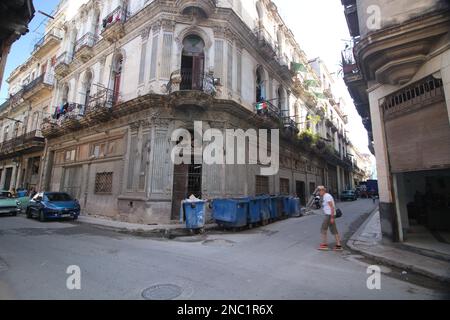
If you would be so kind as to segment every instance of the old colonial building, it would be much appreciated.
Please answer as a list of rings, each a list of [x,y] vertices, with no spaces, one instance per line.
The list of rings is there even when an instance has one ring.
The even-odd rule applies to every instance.
[[[349,47],[343,54],[345,81],[368,130],[372,149],[376,153],[380,198],[380,209],[383,233],[387,238],[404,241],[414,234],[409,232],[420,224],[431,230],[446,231],[450,230],[450,75],[450,8],[448,0],[385,1],[342,0],[351,34],[354,39],[354,48]]]
[[[36,70],[34,77],[45,79],[47,74],[54,74],[51,98],[41,93],[28,107],[29,113],[38,107],[44,117],[36,122],[46,140],[39,167],[40,189],[68,192],[79,199],[85,213],[140,223],[163,223],[178,218],[180,201],[192,194],[206,199],[262,194],[298,194],[304,202],[319,184],[330,185],[334,194],[352,184],[352,162],[348,154],[349,141],[345,130],[346,118],[342,110],[343,104],[332,94],[332,77],[320,60],[309,61],[280,17],[274,3],[268,0],[248,1],[175,0],[171,1],[112,0],[106,1],[87,0],[78,2],[62,1],[55,15],[56,19],[46,28],[49,35],[56,26],[62,33],[52,50],[23,66],[10,79],[12,93],[16,93],[16,84],[23,84],[29,71]],[[280,140],[268,145],[271,150],[280,149],[280,169],[276,175],[261,175],[261,169],[268,167],[251,151],[245,156],[248,164],[228,165],[202,162],[202,149],[207,147],[207,141],[194,149],[193,164],[174,164],[171,158],[173,148],[185,140],[172,138],[173,131],[186,128],[190,138],[201,137],[208,128],[215,128],[226,137],[226,129],[280,129]],[[202,128],[196,127],[194,121],[202,121]],[[249,137],[250,145],[256,141]]]
[[[52,107],[52,97],[54,81],[54,68],[56,61],[56,55],[62,38],[60,20],[54,20],[48,27],[48,31],[35,45],[30,58],[22,65],[13,71],[7,80],[9,84],[9,98],[0,108],[0,188],[7,190],[12,187],[30,189],[38,186],[41,159],[45,144],[45,140],[41,133],[40,126],[43,118],[48,116]]]

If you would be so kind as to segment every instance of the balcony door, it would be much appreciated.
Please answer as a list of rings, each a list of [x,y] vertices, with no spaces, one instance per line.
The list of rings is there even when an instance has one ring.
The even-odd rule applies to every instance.
[[[205,61],[205,56],[204,52],[205,44],[203,40],[198,36],[194,35],[190,35],[185,38],[183,42],[183,49],[181,61],[181,76],[182,74],[181,90],[202,90],[203,88],[204,67]]]

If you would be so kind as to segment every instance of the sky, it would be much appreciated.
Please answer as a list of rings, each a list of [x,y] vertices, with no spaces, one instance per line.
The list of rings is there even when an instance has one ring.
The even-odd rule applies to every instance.
[[[295,36],[300,46],[306,53],[309,59],[320,57],[326,64],[330,72],[338,72],[341,56],[340,52],[345,47],[345,41],[351,40],[346,22],[341,2],[336,0],[274,0],[282,17]],[[12,71],[29,57],[34,45],[44,34],[47,18],[38,12],[38,10],[51,14],[60,0],[33,0],[36,11],[36,15],[29,26],[30,32],[15,42],[8,57],[4,78],[5,81]],[[352,100],[341,77],[340,76],[336,92],[345,99],[347,107],[344,111],[350,117],[348,126],[350,138],[353,143],[361,152],[369,154],[367,133],[355,108]],[[7,97],[8,84],[3,82],[0,93],[0,104],[4,102]]]

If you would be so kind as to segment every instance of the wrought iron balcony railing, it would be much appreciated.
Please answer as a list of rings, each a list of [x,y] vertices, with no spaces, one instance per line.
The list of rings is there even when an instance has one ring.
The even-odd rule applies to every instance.
[[[171,74],[169,83],[167,85],[167,92],[170,93],[177,91],[184,91],[188,90],[201,91],[210,94],[214,96],[217,92],[216,86],[220,84],[220,79],[214,78],[212,74],[201,73],[199,72],[194,72],[190,70],[182,70],[180,71],[176,71]]]
[[[111,12],[102,22],[103,30],[107,29],[112,25],[116,23],[124,23],[127,19],[129,15],[125,7],[119,6]]]
[[[54,39],[52,40],[61,41],[62,39],[62,32],[60,29],[56,28],[55,28],[51,30],[40,39],[38,40],[34,46],[33,52],[38,50],[45,45],[48,41],[49,40]]]
[[[44,84],[52,86],[54,83],[54,75],[51,73],[46,73],[41,75],[26,85],[25,85],[23,89],[24,93],[27,93],[32,90],[36,87],[41,84]]]
[[[93,47],[97,41],[98,39],[98,37],[92,33],[90,32],[88,32],[79,39],[76,44],[75,51],[76,52],[80,50],[81,48],[86,47]]]
[[[56,66],[64,64],[67,65],[73,60],[73,56],[71,55],[67,52],[63,52],[63,53],[59,55],[56,59],[55,67]]]

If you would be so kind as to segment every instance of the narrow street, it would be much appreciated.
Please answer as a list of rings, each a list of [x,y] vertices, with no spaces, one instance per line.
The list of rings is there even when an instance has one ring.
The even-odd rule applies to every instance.
[[[69,222],[56,222],[42,223],[22,217],[0,217],[0,299],[142,299],[142,291],[154,285],[171,284],[180,290],[179,299],[439,299],[445,297],[441,292],[412,284],[384,274],[381,280],[381,290],[368,290],[366,286],[368,264],[346,250],[342,253],[331,252],[319,252],[316,248],[319,242],[319,230],[322,218],[319,214],[282,221],[265,227],[236,233],[218,233],[173,240],[141,238],[98,229],[90,226]],[[374,208],[371,200],[359,200],[340,204],[345,216],[337,221],[340,232],[348,237]],[[67,290],[66,285],[66,268],[72,264],[81,268],[81,290]],[[390,268],[382,267],[383,272],[390,272]]]

